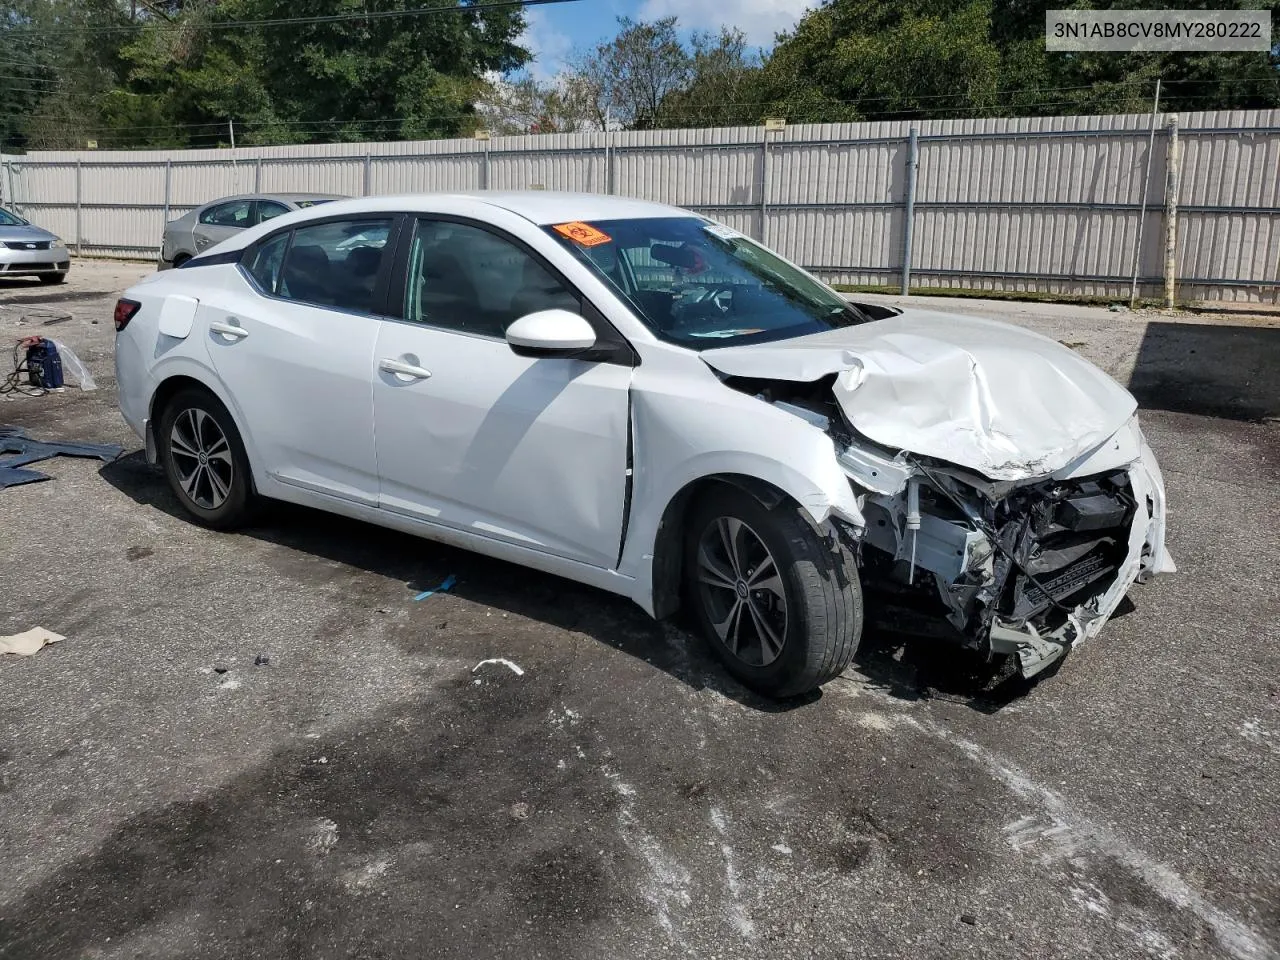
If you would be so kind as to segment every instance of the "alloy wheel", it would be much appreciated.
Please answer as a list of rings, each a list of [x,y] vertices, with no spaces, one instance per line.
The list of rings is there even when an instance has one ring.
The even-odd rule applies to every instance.
[[[787,604],[783,582],[775,560],[763,541],[750,526],[735,517],[720,517],[708,524],[699,541],[697,553],[697,579],[701,601],[710,623],[727,650],[744,663],[756,667],[768,666],[781,655],[787,632]]]
[[[234,465],[229,442],[217,420],[202,409],[191,406],[175,417],[169,438],[170,451],[180,487],[193,503],[206,510],[217,510],[228,499],[234,479]]]

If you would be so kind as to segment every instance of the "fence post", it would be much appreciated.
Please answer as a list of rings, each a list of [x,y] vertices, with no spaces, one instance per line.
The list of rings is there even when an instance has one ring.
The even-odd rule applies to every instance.
[[[768,200],[770,179],[769,175],[770,167],[769,134],[767,125],[763,130],[762,151],[762,172],[760,205],[761,221],[759,241],[762,245],[767,246],[769,242],[768,215]]]
[[[490,189],[490,140],[484,141],[484,148],[482,162],[482,178],[481,189],[486,191]]]
[[[1177,207],[1178,201],[1180,157],[1178,135],[1178,114],[1171,114],[1167,122],[1168,135],[1167,166],[1165,197],[1165,263],[1164,276],[1166,308],[1174,308],[1176,295],[1177,247]]]
[[[82,160],[77,157],[75,169],[75,187],[76,191],[75,204],[75,247],[77,256],[81,255],[82,251]]]
[[[371,153],[367,152],[364,157],[363,170],[362,195],[366,197],[370,195],[372,182],[372,160]]]
[[[163,212],[164,224],[167,225],[170,219],[171,199],[172,163],[172,159],[167,157],[165,165],[164,200],[164,208]],[[162,237],[161,252],[163,256],[163,239]]]
[[[913,244],[914,210],[917,183],[918,157],[918,129],[913,127],[909,129],[904,218],[903,261],[901,284],[901,295],[905,296],[909,294],[911,275]]]
[[[263,162],[261,157],[257,157],[255,163],[254,192],[259,194],[261,191],[261,186]]]

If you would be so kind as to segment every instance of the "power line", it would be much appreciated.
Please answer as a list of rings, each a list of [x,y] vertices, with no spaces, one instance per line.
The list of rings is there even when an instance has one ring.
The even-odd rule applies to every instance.
[[[320,16],[249,20],[204,21],[199,23],[185,22],[160,23],[153,21],[149,23],[157,30],[174,31],[193,27],[207,29],[234,29],[330,23],[411,17],[454,13],[469,14],[495,9],[524,8],[536,6],[581,2],[578,0],[474,0],[476,2],[399,10],[375,11]],[[41,31],[29,37],[40,41],[65,34],[80,36],[139,31],[143,27],[136,23],[112,27],[62,28]]]

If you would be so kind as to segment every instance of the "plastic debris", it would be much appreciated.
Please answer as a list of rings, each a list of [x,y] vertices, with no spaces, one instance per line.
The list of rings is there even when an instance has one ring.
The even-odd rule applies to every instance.
[[[21,656],[29,656],[34,654],[46,645],[62,641],[64,637],[40,627],[36,627],[21,633],[9,636],[0,636],[0,654],[13,654]]]
[[[419,602],[424,600],[437,593],[448,592],[457,582],[457,577],[451,574],[436,588],[422,592],[415,597],[415,602]]]
[[[266,654],[260,654],[255,657],[255,666],[265,666],[270,664],[270,657]]]
[[[57,456],[68,456],[100,459],[111,463],[123,453],[123,448],[116,445],[50,442],[37,441],[29,437],[23,428],[0,426],[0,454],[15,454],[8,457],[0,457],[0,488],[47,480],[48,476],[33,470],[20,469],[30,464]]]
[[[82,391],[92,391],[97,389],[95,381],[87,367],[80,359],[67,345],[60,341],[52,338],[45,338],[54,344],[60,356],[64,372],[70,374],[78,383]]]
[[[490,658],[482,661],[475,666],[472,672],[474,673],[484,666],[492,664],[505,666],[518,676],[523,676],[525,671],[512,661],[505,658]]]

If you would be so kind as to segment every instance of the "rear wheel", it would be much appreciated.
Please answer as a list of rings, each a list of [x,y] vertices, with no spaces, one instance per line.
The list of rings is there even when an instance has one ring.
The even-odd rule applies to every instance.
[[[786,697],[808,692],[842,673],[853,658],[861,635],[863,608],[857,569],[849,549],[820,535],[795,503],[788,500],[771,510],[738,488],[727,487],[703,498],[693,509],[686,540],[684,564],[686,591],[704,635],[727,669],[745,685],[767,696]]]
[[[193,258],[187,254],[180,254],[175,256],[173,262],[173,267],[178,268],[191,259]]]
[[[193,388],[180,391],[167,404],[159,419],[157,441],[161,462],[172,490],[187,511],[202,524],[217,529],[231,529],[251,520],[253,500],[248,459],[233,420],[223,405],[208,391]]]
[[[50,273],[39,275],[39,280],[42,284],[49,285],[60,284],[65,282],[67,274],[64,272]]]

